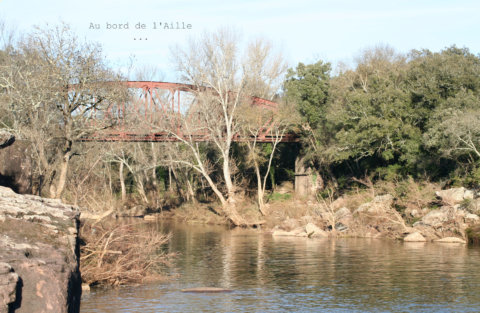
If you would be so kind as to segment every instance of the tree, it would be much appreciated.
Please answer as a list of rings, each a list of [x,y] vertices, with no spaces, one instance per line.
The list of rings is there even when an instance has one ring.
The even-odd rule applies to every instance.
[[[448,106],[446,102],[460,94],[467,91],[471,92],[475,95],[478,95],[480,91],[480,58],[474,55],[466,48],[459,48],[455,46],[451,46],[439,52],[434,53],[428,50],[413,50],[409,56],[409,64],[407,80],[407,85],[410,92],[413,105],[416,107],[422,122],[420,126],[423,131],[427,130],[429,120],[435,113],[437,109]]]
[[[306,146],[306,152],[314,158],[319,156],[317,152],[325,145],[328,137],[326,114],[329,98],[330,78],[331,64],[319,61],[313,64],[306,65],[299,63],[295,70],[289,68],[284,85],[284,90],[287,102],[295,104],[302,118],[302,126],[304,142]]]
[[[474,55],[466,48],[452,46],[435,53],[427,50],[417,51],[411,51],[408,75],[408,87],[411,94],[412,104],[415,108],[420,119],[419,126],[423,134],[423,143],[427,160],[431,163],[431,173],[436,173],[441,169],[440,174],[446,175],[465,163],[470,164],[468,168],[478,166],[479,133],[477,128],[480,97],[480,57]],[[439,167],[441,161],[443,165]]]
[[[6,89],[11,109],[9,113],[13,122],[13,127],[23,139],[27,139],[32,145],[39,175],[39,194],[45,185],[50,185],[50,197],[60,198],[64,190],[71,158],[78,152],[74,150],[75,142],[90,133],[109,126],[110,123],[92,122],[97,112],[103,110],[111,103],[125,99],[126,91],[122,86],[113,83],[121,78],[107,66],[102,56],[100,47],[95,44],[80,41],[67,25],[63,24],[52,28],[37,28],[25,37],[9,55],[8,68],[0,73],[2,80],[8,82]]]
[[[234,161],[231,157],[231,148],[235,134],[239,134],[238,112],[240,107],[250,105],[252,96],[272,97],[278,89],[285,67],[281,55],[274,56],[271,45],[259,40],[249,43],[242,56],[240,38],[236,33],[230,30],[222,29],[214,33],[205,33],[201,38],[196,40],[192,39],[185,48],[177,47],[171,51],[183,81],[194,86],[192,91],[195,95],[195,102],[182,118],[181,126],[184,136],[180,136],[173,131],[171,132],[188,147],[194,159],[193,163],[187,163],[204,177],[222,204],[223,211],[235,225],[245,224],[238,215],[235,208],[237,187],[233,178]],[[204,132],[208,134],[211,146],[218,154],[221,164],[221,170],[225,192],[211,175],[211,169],[199,143],[190,135],[196,132]]]
[[[240,110],[239,119],[241,127],[241,133],[244,138],[251,138],[244,142],[248,149],[248,154],[246,161],[253,166],[256,178],[257,190],[257,200],[260,213],[265,216],[267,214],[264,201],[268,177],[271,170],[272,162],[278,145],[292,126],[298,123],[298,115],[293,105],[283,104],[271,111],[261,107],[249,107],[245,106]],[[269,137],[271,142],[265,143],[270,145],[270,149],[262,149],[266,145],[258,141],[263,138],[260,137],[266,133]],[[266,168],[262,175],[262,167]]]
[[[296,131],[302,137],[302,151],[303,157],[298,161],[305,162],[316,163],[317,166],[323,167],[326,172],[330,172],[329,163],[331,162],[328,157],[324,152],[329,145],[330,140],[332,137],[330,124],[327,118],[327,111],[330,100],[330,77],[331,65],[320,60],[313,64],[306,65],[302,63],[298,64],[295,70],[289,68],[284,85],[284,89],[286,101],[295,105],[301,117],[301,129]],[[323,175],[317,174],[322,186],[323,184]],[[329,175],[334,179],[332,174]]]
[[[407,170],[415,166],[418,159],[421,142],[421,132],[419,128],[420,118],[416,109],[411,103],[410,95],[406,86],[406,79],[407,67],[406,58],[387,46],[366,50],[359,58],[355,70],[349,70],[342,73],[332,81],[332,101],[328,111],[328,119],[333,125],[335,142],[327,151],[334,161],[341,162],[348,160],[375,160],[374,166],[402,164],[402,168]]]

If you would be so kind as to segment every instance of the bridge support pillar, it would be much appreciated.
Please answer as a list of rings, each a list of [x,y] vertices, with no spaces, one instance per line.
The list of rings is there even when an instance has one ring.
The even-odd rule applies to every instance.
[[[294,184],[295,188],[295,195],[299,197],[305,197],[309,195],[311,188],[311,178],[310,176],[311,172],[311,168],[305,165],[305,156],[298,154],[295,160],[295,180]]]
[[[300,197],[308,197],[315,196],[316,192],[323,187],[323,182],[322,177],[305,162],[305,155],[298,154],[295,160],[295,180],[294,184],[295,188],[295,196]]]

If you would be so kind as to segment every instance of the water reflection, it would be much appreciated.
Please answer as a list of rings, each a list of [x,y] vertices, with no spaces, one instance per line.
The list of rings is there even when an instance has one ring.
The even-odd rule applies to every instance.
[[[160,230],[171,230],[174,235],[166,250],[180,253],[171,275],[177,275],[168,283],[131,287],[110,291],[95,291],[82,299],[82,312],[319,312],[433,312],[477,312],[480,307],[480,278],[477,270],[480,264],[480,249],[453,244],[404,243],[393,241],[358,239],[314,240],[305,238],[273,237],[250,230],[227,231],[222,227],[213,227],[160,224],[151,224]],[[225,287],[236,291],[228,294],[181,294],[180,289],[200,286]]]

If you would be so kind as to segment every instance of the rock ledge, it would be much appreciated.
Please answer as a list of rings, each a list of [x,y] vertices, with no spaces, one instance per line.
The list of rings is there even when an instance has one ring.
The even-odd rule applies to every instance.
[[[79,212],[77,208],[63,204],[59,200],[45,199],[37,196],[16,194],[11,189],[0,186],[0,313],[7,312],[33,312],[74,313],[79,312],[81,289],[81,280],[79,270],[79,254],[77,233]]]

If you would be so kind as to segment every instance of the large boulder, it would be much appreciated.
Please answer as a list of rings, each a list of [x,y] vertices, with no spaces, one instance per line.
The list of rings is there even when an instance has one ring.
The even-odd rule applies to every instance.
[[[453,207],[448,206],[444,206],[439,209],[433,210],[424,216],[423,216],[421,220],[415,223],[413,226],[422,225],[430,226],[436,228],[442,227],[445,224],[457,221],[459,222],[463,220],[465,213],[461,210],[459,210]]]
[[[463,201],[467,199],[471,200],[472,199],[474,198],[474,192],[463,187],[458,187],[460,188],[453,188],[445,190],[437,191],[436,192],[436,196],[440,198],[444,204],[453,206],[454,205],[459,204]]]
[[[391,207],[393,203],[393,196],[389,194],[385,194],[387,195],[376,196],[371,202],[365,203],[363,204],[354,211],[354,214],[365,213],[376,214],[381,213],[385,213],[391,210]]]
[[[478,215],[470,213],[466,213],[464,218],[466,223],[473,224],[474,224],[480,221],[480,217]]]
[[[476,216],[454,206],[444,206],[439,209],[433,210],[424,216],[423,216],[421,220],[413,224],[414,228],[425,234],[425,232],[429,232],[433,237],[429,236],[429,238],[435,240],[439,238],[450,237],[460,235],[465,237],[465,230],[470,226],[477,224]]]
[[[403,219],[393,206],[393,196],[386,194],[387,195],[377,196],[371,201],[360,205],[353,213],[355,224],[354,229],[352,231],[362,235],[376,238],[381,237],[398,238],[406,232],[406,225]]]
[[[411,233],[404,237],[403,241],[406,242],[426,242],[425,236],[424,238],[423,235],[418,232],[413,232],[415,233]]]
[[[63,204],[59,200],[47,199],[30,195],[20,195],[5,187],[0,187],[0,312],[37,312],[70,313],[79,312],[81,289],[81,280],[79,271],[78,220],[79,213],[77,208]]]
[[[8,308],[10,304],[14,304],[17,299],[17,290],[20,283],[19,277],[14,271],[10,265],[6,263],[0,262],[0,312],[4,312]]]
[[[353,216],[349,209],[345,207],[342,207],[335,212],[334,216],[336,224],[337,229],[339,225],[343,225],[345,227],[350,227],[353,222]]]

